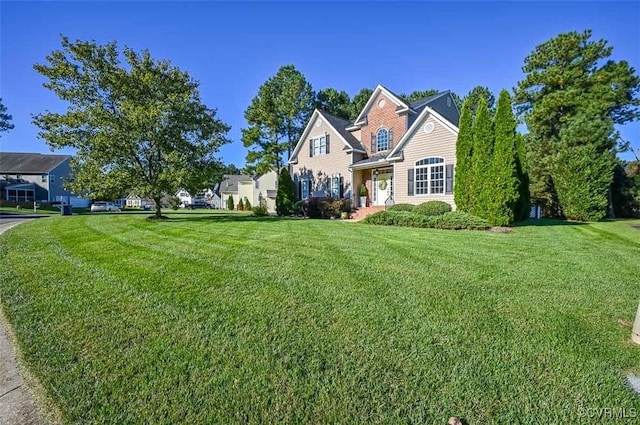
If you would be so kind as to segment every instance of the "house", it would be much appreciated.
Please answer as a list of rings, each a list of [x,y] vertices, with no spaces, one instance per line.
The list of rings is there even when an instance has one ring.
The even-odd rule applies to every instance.
[[[221,196],[223,208],[226,208],[226,203],[229,196],[233,196],[236,207],[241,198],[245,202],[245,199],[249,200],[252,206],[257,206],[263,200],[269,212],[275,212],[275,202],[277,190],[278,176],[277,172],[270,171],[266,173],[253,176],[241,175],[225,175],[219,186],[219,192]]]
[[[186,190],[184,189],[180,189],[176,194],[175,196],[180,200],[181,207],[186,207],[192,203],[192,197],[190,193]]]
[[[252,201],[253,205],[259,205],[263,200],[268,212],[276,212],[276,199],[278,183],[278,173],[275,171],[270,171],[260,175],[253,176],[253,199]]]
[[[317,109],[312,114],[289,160],[293,179],[298,188],[299,198],[304,199],[319,192],[327,196],[351,199],[354,206],[358,205],[359,189],[364,183],[368,192],[366,205],[381,206],[397,203],[417,204],[431,200],[445,201],[455,207],[453,197],[453,175],[456,162],[456,145],[460,113],[450,92],[446,91],[414,102],[409,103],[379,84],[362,110],[354,121],[344,120]]]
[[[245,175],[223,175],[222,181],[219,186],[219,193],[222,200],[222,208],[227,209],[227,201],[229,197],[233,197],[234,205],[237,206],[239,200],[239,196],[245,196],[248,194],[252,195],[244,185],[241,194],[239,194],[239,182],[249,182],[252,180],[251,176]]]
[[[2,199],[14,202],[63,202],[80,207],[88,206],[89,201],[78,197],[64,188],[64,183],[70,178],[71,170],[70,160],[72,156],[66,155],[27,153],[0,152],[0,191]]]
[[[155,208],[155,202],[147,198],[142,198],[135,194],[129,194],[126,198],[126,208]]]

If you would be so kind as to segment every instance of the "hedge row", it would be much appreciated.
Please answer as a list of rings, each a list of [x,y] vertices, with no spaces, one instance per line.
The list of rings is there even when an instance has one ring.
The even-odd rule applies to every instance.
[[[436,216],[444,214],[451,211],[451,207],[448,203],[441,201],[428,201],[418,205],[406,204],[397,204],[390,207],[387,211],[395,211],[412,212],[426,216]]]
[[[404,211],[396,211],[389,210],[378,212],[368,216],[362,222],[368,224],[428,228],[459,230],[463,229],[472,230],[484,230],[490,227],[489,223],[485,220],[463,212],[449,212],[436,216],[426,216],[421,214]]]

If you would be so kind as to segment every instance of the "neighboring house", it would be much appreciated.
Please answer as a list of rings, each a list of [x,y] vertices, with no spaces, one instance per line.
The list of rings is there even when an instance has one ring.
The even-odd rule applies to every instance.
[[[275,202],[277,190],[278,174],[274,171],[252,177],[245,175],[224,175],[221,183],[213,190],[220,194],[222,203],[222,208],[226,208],[226,203],[229,196],[233,196],[235,207],[236,207],[241,198],[243,200],[248,199],[253,207],[260,204],[263,199],[269,212],[275,212]]]
[[[192,203],[192,197],[190,193],[186,190],[184,189],[180,189],[176,194],[175,196],[179,199],[182,207],[186,207]]]
[[[131,194],[126,197],[126,208],[143,208],[148,207],[150,208],[155,206],[155,202],[152,200],[146,198],[142,198],[134,194]]]
[[[254,206],[259,205],[263,199],[269,212],[276,212],[276,203],[275,205],[278,183],[278,173],[275,171],[271,171],[261,175],[253,176],[253,198],[252,202]]]
[[[72,193],[64,189],[63,185],[71,174],[70,155],[62,155],[31,153],[0,152],[0,186],[2,199],[21,202],[50,202],[59,201],[71,204],[75,206],[88,206],[88,200],[77,197]]]
[[[297,186],[299,198],[304,199],[319,192],[331,197],[350,198],[356,207],[359,189],[363,183],[368,189],[367,205],[381,206],[396,203],[418,204],[430,200],[439,200],[447,202],[455,208],[453,197],[453,176],[456,160],[456,145],[458,130],[459,111],[450,92],[446,91],[411,103],[406,102],[383,86],[378,85],[355,121],[344,120],[317,109],[313,113],[289,160],[294,182]]]
[[[221,198],[222,202],[222,208],[225,209],[227,208],[227,201],[230,196],[232,196],[234,201],[234,210],[238,204],[239,198],[239,182],[251,182],[252,178],[247,175],[223,175],[222,181],[219,186],[219,194]],[[248,193],[246,188],[244,186],[243,189],[242,196],[245,196],[245,193]]]

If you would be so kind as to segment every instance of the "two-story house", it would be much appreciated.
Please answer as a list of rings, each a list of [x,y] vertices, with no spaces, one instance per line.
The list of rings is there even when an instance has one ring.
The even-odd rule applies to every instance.
[[[456,146],[458,131],[459,111],[450,92],[446,91],[414,102],[409,103],[379,84],[355,121],[344,120],[317,109],[313,113],[289,160],[293,179],[298,188],[299,197],[304,200],[316,192],[322,192],[331,197],[350,198],[356,207],[360,186],[364,184],[368,191],[367,205],[381,206],[396,203],[418,204],[430,200],[439,200],[447,202],[455,208],[453,197],[453,176],[456,160]]]
[[[0,152],[0,186],[2,186],[2,198],[9,201],[18,202],[52,202],[57,201],[69,203],[75,206],[88,206],[88,200],[78,198],[64,188],[64,184],[71,174],[70,155],[64,155],[33,153]]]

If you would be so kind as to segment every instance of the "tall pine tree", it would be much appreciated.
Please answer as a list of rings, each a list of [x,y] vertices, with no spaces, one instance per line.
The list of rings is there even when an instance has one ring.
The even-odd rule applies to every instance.
[[[528,171],[527,155],[524,138],[519,132],[516,136],[516,169],[518,177],[519,186],[518,187],[519,196],[514,213],[516,220],[526,220],[530,215],[530,190],[529,185],[530,181]]]
[[[454,198],[457,210],[467,212],[471,210],[471,196],[473,184],[472,182],[473,176],[471,168],[472,166],[473,141],[473,125],[471,103],[468,99],[463,104],[459,124],[459,131],[456,146],[456,165]]]
[[[480,98],[477,105],[476,118],[473,127],[473,150],[471,171],[473,175],[470,194],[470,212],[475,215],[482,217],[486,216],[490,208],[492,195],[491,186],[492,175],[490,175],[494,141],[491,115],[484,98]]]
[[[507,90],[502,90],[500,93],[495,114],[494,129],[495,140],[490,170],[485,181],[484,191],[486,212],[485,218],[493,225],[509,225],[514,221],[516,206],[519,196],[518,190],[519,186],[517,167],[516,132],[516,121],[512,111],[511,98]]]

